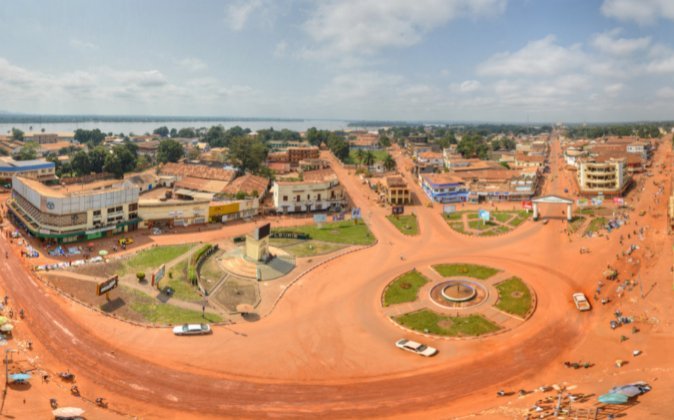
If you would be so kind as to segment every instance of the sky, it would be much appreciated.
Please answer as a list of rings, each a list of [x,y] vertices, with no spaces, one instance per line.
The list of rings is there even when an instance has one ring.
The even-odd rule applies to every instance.
[[[527,122],[594,122],[674,119],[674,0],[289,0],[171,1],[22,0],[0,2],[0,111],[43,114],[165,115],[379,120]]]

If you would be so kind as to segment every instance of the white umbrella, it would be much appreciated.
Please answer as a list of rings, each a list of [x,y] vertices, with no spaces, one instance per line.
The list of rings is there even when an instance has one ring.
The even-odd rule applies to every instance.
[[[81,416],[85,411],[85,410],[75,407],[59,407],[61,408],[53,409],[52,414],[56,417],[69,418]]]
[[[14,327],[12,324],[7,324],[7,323],[0,326],[0,331],[7,332],[8,332],[12,331]]]

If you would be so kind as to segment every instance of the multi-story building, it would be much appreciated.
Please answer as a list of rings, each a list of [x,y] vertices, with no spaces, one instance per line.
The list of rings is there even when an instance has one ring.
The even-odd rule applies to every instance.
[[[390,176],[385,178],[382,187],[382,193],[387,203],[394,205],[403,205],[412,203],[411,193],[404,179],[399,176]]]
[[[333,170],[304,171],[302,180],[294,181],[275,181],[271,189],[273,196],[273,205],[276,212],[281,213],[312,211],[340,210],[347,205],[347,196],[343,188],[340,184]]]
[[[428,197],[433,201],[441,203],[447,203],[464,202],[468,200],[469,192],[462,178],[460,178],[453,174],[447,173],[430,173],[428,174],[419,174],[419,180],[422,188]]]
[[[288,161],[293,168],[298,165],[300,161],[307,159],[318,159],[320,156],[320,151],[318,147],[314,146],[309,146],[305,147],[290,147],[287,149],[288,157]]]
[[[47,186],[38,181],[22,177],[14,177],[12,181],[12,195],[8,208],[10,215],[17,225],[27,230],[34,236],[41,239],[50,239],[59,242],[72,242],[97,238],[135,229],[139,221],[138,214],[138,206],[139,190],[135,185],[127,181],[112,180],[100,181],[87,184],[75,184],[67,186]]]
[[[601,161],[583,161],[578,164],[577,180],[581,194],[590,195],[602,194],[605,195],[622,195],[632,181],[627,172],[626,158],[611,158]]]
[[[531,199],[536,193],[538,185],[539,175],[537,168],[529,167],[521,170],[495,169],[455,172],[457,176],[463,179],[469,191],[469,201],[473,202],[494,201],[515,201]]]
[[[15,160],[9,157],[0,157],[0,180],[11,180],[13,176],[18,176],[45,181],[55,179],[55,163],[43,159],[20,161]]]

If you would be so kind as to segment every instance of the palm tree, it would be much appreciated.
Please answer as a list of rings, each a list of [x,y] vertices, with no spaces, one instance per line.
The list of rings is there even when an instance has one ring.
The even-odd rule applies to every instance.
[[[375,162],[375,158],[374,154],[370,151],[367,151],[364,156],[362,160],[365,166],[369,167],[373,165]]]
[[[357,166],[363,163],[364,156],[365,154],[362,149],[358,149],[355,154]]]
[[[397,165],[396,161],[394,160],[390,154],[386,154],[383,161],[383,165],[385,169],[385,170],[390,172],[395,170]]]

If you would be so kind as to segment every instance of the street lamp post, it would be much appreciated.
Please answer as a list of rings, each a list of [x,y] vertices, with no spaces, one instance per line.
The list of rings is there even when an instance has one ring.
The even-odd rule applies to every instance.
[[[18,351],[15,349],[6,349],[5,352],[5,356],[4,361],[6,369],[4,370],[6,370],[5,392],[6,393],[7,386],[8,382],[8,354],[11,353],[9,352],[14,353]]]

